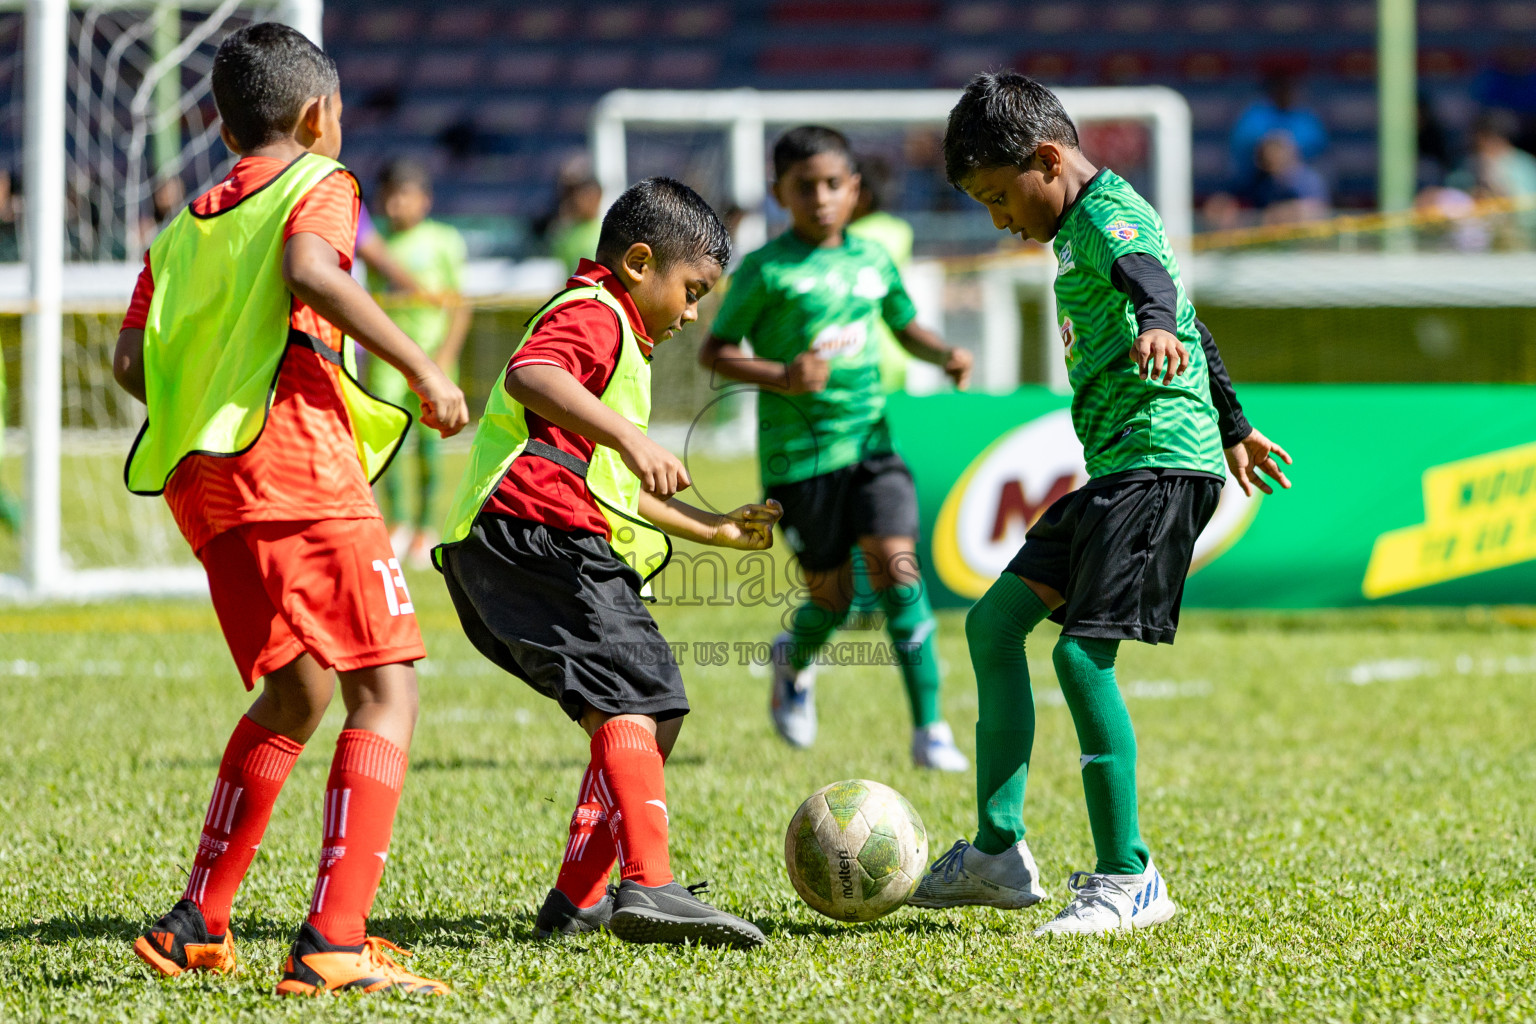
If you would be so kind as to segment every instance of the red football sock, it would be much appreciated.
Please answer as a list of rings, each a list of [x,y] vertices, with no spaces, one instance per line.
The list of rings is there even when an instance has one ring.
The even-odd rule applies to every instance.
[[[344,729],[339,736],[325,794],[320,867],[307,920],[332,944],[356,946],[366,939],[366,923],[384,868],[407,761],[405,752],[378,734],[358,729]]]
[[[229,740],[220,765],[193,866],[183,896],[198,905],[211,936],[227,931],[232,901],[252,861],[269,821],[273,806],[292,767],[303,748],[298,742],[266,729],[243,715]]]
[[[639,724],[615,718],[598,729],[591,741],[592,767],[595,795],[607,815],[621,869],[621,878],[651,887],[673,882],[668,853],[668,815],[665,802],[663,759],[654,737]]]
[[[571,818],[568,842],[555,887],[578,907],[586,908],[594,905],[605,895],[607,883],[616,860],[615,847],[607,816],[595,793],[593,782],[594,770],[589,766],[582,778],[578,795],[578,804]]]

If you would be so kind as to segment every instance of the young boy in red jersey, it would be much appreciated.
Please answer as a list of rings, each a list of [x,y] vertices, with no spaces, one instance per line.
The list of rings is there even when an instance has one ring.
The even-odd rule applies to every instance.
[[[778,505],[748,505],[724,515],[708,514],[671,497],[691,484],[680,460],[648,438],[651,348],[697,318],[697,302],[716,284],[729,257],[729,237],[712,210],[688,187],[665,177],[640,181],[619,197],[604,218],[595,261],[582,260],[564,290],[534,317],[477,427],[468,470],[458,487],[437,554],[465,633],[486,657],[555,701],[590,737],[590,764],[583,776],[560,874],[537,916],[540,937],[606,928],[625,941],[711,944],[750,948],[765,942],[755,925],[704,903],[671,875],[663,765],[689,708],[677,663],[641,599],[642,587],[666,564],[667,534],[743,550],[769,547]],[[622,883],[611,893],[607,881],[617,859]]]
[[[226,145],[241,158],[229,175],[169,224],[150,249],[118,341],[114,369],[118,383],[149,407],[147,421],[129,456],[125,479],[135,493],[162,494],[208,574],[213,605],[245,686],[264,685],[227,744],[183,898],[134,944],[137,955],[165,976],[195,969],[232,971],[236,960],[229,924],[231,901],[260,843],[275,800],[305,742],[318,726],[339,679],[347,714],[326,784],[320,865],[307,921],[301,925],[277,992],[309,994],[348,988],[442,995],[448,987],[402,970],[387,951],[390,942],[366,936],[366,921],[385,863],[417,709],[414,661],[425,655],[407,589],[369,487],[410,425],[407,413],[367,395],[352,375],[345,335],[401,370],[421,400],[423,424],[450,436],[468,421],[463,395],[349,276],[359,205],[357,181],[335,160],[341,148],[339,81],[333,61],[291,27],[265,22],[234,32],[217,51],[211,79]]]

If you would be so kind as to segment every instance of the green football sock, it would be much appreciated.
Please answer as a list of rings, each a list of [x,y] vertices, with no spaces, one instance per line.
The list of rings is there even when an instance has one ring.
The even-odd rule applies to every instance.
[[[789,631],[792,644],[789,660],[790,665],[797,673],[813,662],[822,645],[832,636],[847,615],[847,610],[835,612],[820,605],[814,601],[807,601],[796,608],[791,618]]]
[[[1097,858],[1096,873],[1140,874],[1151,858],[1139,832],[1136,781],[1136,742],[1130,718],[1116,683],[1114,665],[1119,641],[1062,636],[1052,655],[1066,702],[1071,711],[1081,751],[1081,774]]]
[[[940,675],[935,640],[936,622],[921,581],[910,584],[898,584],[877,593],[886,618],[886,629],[892,640],[909,701],[914,727],[921,728],[936,723],[940,719],[939,706]]]
[[[1050,611],[1020,577],[1005,572],[966,616],[966,636],[977,682],[976,773],[978,828],[973,845],[989,856],[1000,853],[1024,839],[1023,804],[1035,729],[1035,712],[1025,652],[1025,637]]]
[[[436,433],[418,425],[421,432],[417,438],[417,485],[419,505],[415,525],[419,531],[428,529],[434,521],[433,512],[440,474],[441,456],[440,452],[441,440]]]

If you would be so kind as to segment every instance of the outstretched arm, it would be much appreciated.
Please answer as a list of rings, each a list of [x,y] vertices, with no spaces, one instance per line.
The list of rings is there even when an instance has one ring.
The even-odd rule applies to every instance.
[[[289,239],[284,249],[283,278],[293,294],[372,353],[399,370],[422,403],[422,422],[447,437],[459,432],[469,421],[464,395],[408,336],[403,333],[355,280],[341,268],[339,256],[331,244],[318,234],[299,232]]]
[[[915,320],[909,322],[901,328],[892,330],[894,335],[905,350],[916,358],[941,367],[959,389],[965,389],[968,385],[973,365],[973,357],[969,351],[961,348],[948,346],[938,334],[917,324]]]
[[[782,515],[782,508],[777,501],[770,500],[764,504],[747,504],[729,513],[712,513],[687,504],[675,498],[665,501],[647,493],[642,493],[639,508],[641,515],[668,534],[705,544],[747,550],[762,550],[772,546],[772,529]]]
[[[739,343],[710,335],[701,347],[699,357],[700,365],[723,377],[792,394],[818,392],[825,388],[830,371],[827,361],[810,351],[803,352],[788,364],[753,356]]]

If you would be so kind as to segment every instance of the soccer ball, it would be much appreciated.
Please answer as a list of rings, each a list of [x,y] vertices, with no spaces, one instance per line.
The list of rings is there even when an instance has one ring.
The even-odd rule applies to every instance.
[[[786,868],[798,895],[817,912],[841,921],[860,922],[873,920],[893,911],[907,900],[921,876],[928,858],[926,829],[914,807],[896,791],[878,782],[857,779],[833,783],[816,791],[800,806],[789,825],[785,839]]]

